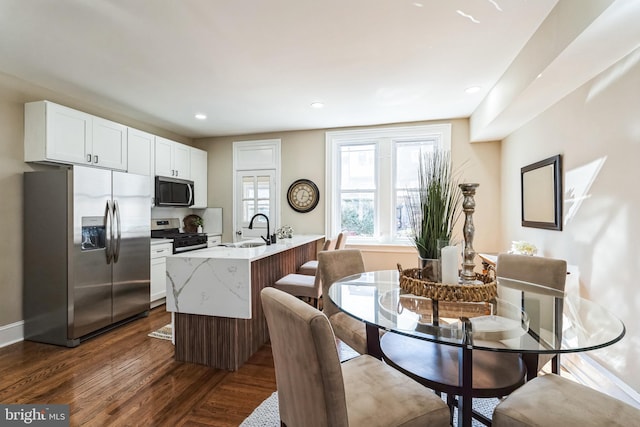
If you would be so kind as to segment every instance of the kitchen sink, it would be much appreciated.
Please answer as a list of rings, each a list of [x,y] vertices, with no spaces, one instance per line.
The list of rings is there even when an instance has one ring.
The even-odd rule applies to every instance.
[[[239,248],[251,248],[263,246],[267,243],[264,242],[245,242],[241,243],[237,243],[235,246]]]

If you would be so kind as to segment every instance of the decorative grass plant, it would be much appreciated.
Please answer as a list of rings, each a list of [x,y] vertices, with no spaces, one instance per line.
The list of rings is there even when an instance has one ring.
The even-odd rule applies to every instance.
[[[418,190],[407,201],[409,220],[413,235],[412,239],[418,251],[419,256],[424,259],[438,259],[438,240],[451,240],[452,231],[462,211],[462,194],[458,184],[459,180],[452,171],[450,151],[436,150],[432,152],[424,153],[419,162],[418,181]]]

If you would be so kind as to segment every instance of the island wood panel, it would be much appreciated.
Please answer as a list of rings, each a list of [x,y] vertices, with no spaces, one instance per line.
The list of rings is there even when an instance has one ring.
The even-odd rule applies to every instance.
[[[279,279],[287,274],[295,273],[300,265],[309,260],[316,259],[319,241],[315,241],[251,262],[251,288],[252,319],[243,319],[180,313],[175,313],[175,359],[179,361],[200,364],[216,368],[234,371],[244,364],[269,338],[267,327],[259,294],[264,287],[271,286]]]

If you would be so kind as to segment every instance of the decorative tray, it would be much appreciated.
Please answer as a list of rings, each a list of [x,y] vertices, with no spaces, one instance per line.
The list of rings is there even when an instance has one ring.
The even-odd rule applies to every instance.
[[[403,270],[399,263],[398,268],[400,275],[400,288],[404,291],[411,294],[441,301],[487,302],[493,302],[497,296],[497,284],[493,276],[481,274],[476,274],[476,284],[446,284],[427,281],[421,278],[421,269],[417,268]]]

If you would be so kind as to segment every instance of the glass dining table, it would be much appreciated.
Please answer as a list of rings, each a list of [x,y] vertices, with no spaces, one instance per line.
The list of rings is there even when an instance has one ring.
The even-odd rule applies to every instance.
[[[328,297],[344,312],[366,324],[368,353],[379,358],[384,357],[380,344],[379,329],[413,338],[453,347],[458,350],[458,372],[461,391],[457,400],[458,426],[471,426],[472,418],[473,350],[480,350],[522,354],[524,358],[540,355],[582,352],[606,347],[622,339],[625,333],[625,325],[603,306],[580,297],[535,284],[503,278],[497,278],[498,297],[489,302],[436,301],[406,293],[400,287],[398,270],[386,270],[361,273],[343,278],[330,285]],[[536,370],[528,373],[529,379],[537,374]]]

